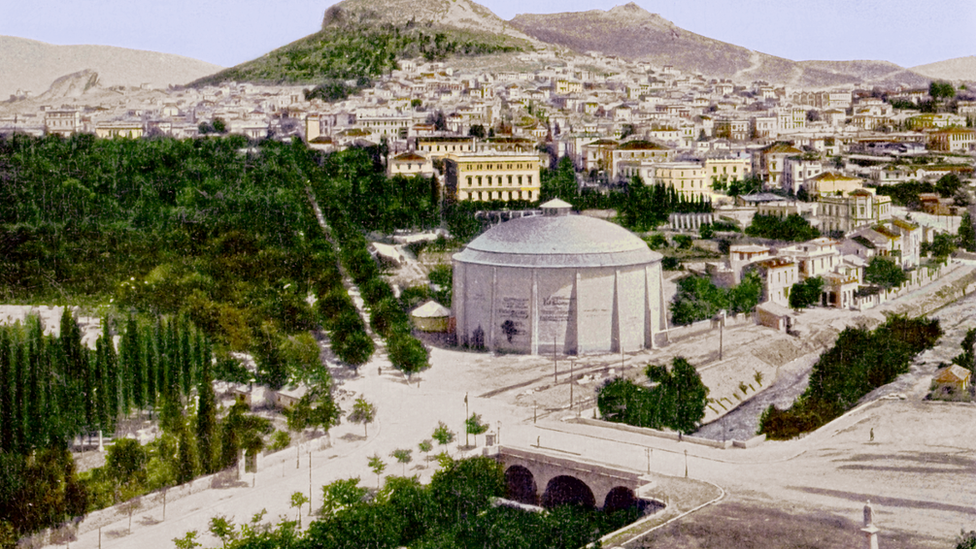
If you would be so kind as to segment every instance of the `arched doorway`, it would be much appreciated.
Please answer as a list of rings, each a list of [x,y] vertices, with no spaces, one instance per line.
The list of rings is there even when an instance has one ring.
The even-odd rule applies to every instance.
[[[583,481],[571,476],[563,475],[556,477],[549,481],[541,502],[544,507],[551,508],[563,505],[579,505],[591,508],[595,507],[595,498],[589,487]]]
[[[522,503],[538,505],[538,492],[536,483],[533,475],[527,468],[518,465],[514,465],[505,470],[505,476],[507,491],[507,498]]]
[[[633,491],[625,487],[619,486],[612,489],[607,495],[604,503],[603,510],[608,513],[633,507],[638,505],[638,501]]]

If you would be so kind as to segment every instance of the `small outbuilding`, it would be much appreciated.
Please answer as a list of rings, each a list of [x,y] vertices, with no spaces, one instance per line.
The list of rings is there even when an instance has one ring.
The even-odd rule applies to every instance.
[[[970,384],[971,378],[971,373],[968,369],[954,364],[937,370],[934,375],[933,382],[946,393],[953,392],[957,392],[961,393],[967,390]]]
[[[449,331],[450,310],[433,300],[429,300],[411,312],[411,318],[415,327],[419,330],[425,332],[445,332]]]
[[[794,327],[794,312],[788,308],[771,301],[760,304],[756,308],[756,320],[758,324],[775,329],[779,331],[789,332]]]

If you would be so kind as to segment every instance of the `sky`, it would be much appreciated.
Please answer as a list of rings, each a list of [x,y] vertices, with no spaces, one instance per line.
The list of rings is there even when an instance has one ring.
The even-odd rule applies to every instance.
[[[765,53],[796,60],[886,60],[907,67],[976,54],[976,0],[821,0],[802,2],[775,0],[635,0],[637,4],[689,31]],[[324,11],[335,2],[317,0],[0,0],[0,34],[32,39],[53,44],[99,44],[177,54],[227,67],[246,61],[319,30]],[[613,8],[626,0],[484,0],[479,2],[507,21],[519,13],[550,13]]]

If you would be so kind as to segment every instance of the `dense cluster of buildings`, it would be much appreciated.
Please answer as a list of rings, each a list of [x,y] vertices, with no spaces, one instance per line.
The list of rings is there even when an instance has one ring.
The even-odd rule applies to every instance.
[[[578,183],[599,189],[634,180],[671,187],[684,198],[781,217],[796,213],[831,237],[777,250],[748,245],[731,251],[729,263],[709,268],[734,283],[747,268],[763,274],[768,301],[786,304],[789,286],[806,276],[826,276],[825,305],[848,306],[867,260],[873,255],[894,256],[903,267],[918,266],[920,243],[931,239],[937,228],[895,217],[890,199],[876,192],[875,186],[914,180],[935,180],[949,173],[971,178],[976,150],[976,101],[959,98],[951,112],[922,113],[913,109],[893,109],[891,101],[918,103],[929,99],[925,90],[888,90],[886,98],[849,89],[793,90],[758,81],[747,85],[600,55],[554,58],[542,53],[525,53],[515,60],[530,69],[515,71],[459,71],[439,63],[401,62],[399,68],[353,96],[331,103],[313,97],[304,88],[228,83],[216,87],[121,91],[115,103],[53,107],[0,118],[0,130],[67,135],[85,131],[104,138],[136,138],[160,134],[183,138],[211,132],[242,134],[250,138],[303,138],[312,148],[333,151],[356,145],[385,143],[389,149],[387,168],[390,175],[438,177],[447,196],[460,201],[539,200],[541,189],[541,169],[560,157],[569,156],[578,172]],[[922,195],[923,208],[934,215],[959,215],[951,199]],[[765,192],[731,199],[727,189],[748,178],[761,180]]]

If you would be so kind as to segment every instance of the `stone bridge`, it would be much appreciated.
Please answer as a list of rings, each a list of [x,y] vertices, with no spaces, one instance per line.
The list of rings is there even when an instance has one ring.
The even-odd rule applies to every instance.
[[[647,490],[654,481],[636,471],[593,462],[569,455],[537,448],[529,449],[499,446],[488,449],[488,455],[499,461],[504,467],[509,499],[523,503],[553,507],[564,504],[578,504],[612,510],[627,508],[637,503],[641,489]]]

